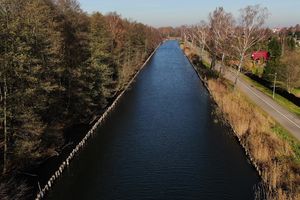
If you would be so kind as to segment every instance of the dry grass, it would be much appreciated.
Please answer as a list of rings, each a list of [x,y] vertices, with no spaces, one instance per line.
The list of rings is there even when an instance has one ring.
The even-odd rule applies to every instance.
[[[252,103],[243,95],[237,91],[233,91],[227,82],[214,79],[208,79],[208,86],[213,96],[225,118],[231,124],[242,144],[249,153],[253,161],[253,162],[261,173],[262,178],[266,184],[263,198],[283,200],[286,199],[300,199],[300,165],[297,157],[298,155],[287,141],[278,136],[273,130],[273,128],[276,124],[274,120],[267,115],[260,109]]]

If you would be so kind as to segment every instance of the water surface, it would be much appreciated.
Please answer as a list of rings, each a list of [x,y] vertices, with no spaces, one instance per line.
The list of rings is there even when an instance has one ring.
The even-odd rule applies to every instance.
[[[229,130],[221,124],[215,123],[211,114],[213,110],[211,99],[193,69],[175,41],[168,41],[161,46],[147,65],[142,71],[135,82],[106,121],[97,131],[97,135],[89,141],[87,145],[73,161],[71,165],[57,182],[49,194],[47,199],[56,200],[108,200],[120,199],[124,200],[159,199],[164,200],[189,199],[235,199],[239,200],[253,199],[254,194],[253,187],[259,180],[257,173],[248,162],[243,151]]]

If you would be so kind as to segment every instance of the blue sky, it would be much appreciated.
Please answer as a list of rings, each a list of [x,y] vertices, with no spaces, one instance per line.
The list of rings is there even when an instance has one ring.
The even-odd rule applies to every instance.
[[[177,26],[187,24],[194,24],[202,20],[206,20],[209,13],[219,6],[223,6],[226,11],[231,11],[234,15],[238,15],[238,10],[248,5],[252,5],[259,4],[268,8],[270,14],[271,14],[266,24],[271,27],[277,27],[294,25],[298,23],[300,24],[300,0],[224,0],[78,0],[83,10],[90,13],[98,11],[104,14],[113,11],[115,11],[124,17],[157,27],[170,25],[173,26]]]

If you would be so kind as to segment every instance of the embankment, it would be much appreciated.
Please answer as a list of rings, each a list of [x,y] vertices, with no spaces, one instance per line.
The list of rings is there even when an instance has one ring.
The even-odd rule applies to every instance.
[[[109,114],[114,108],[122,97],[125,92],[127,91],[134,81],[137,76],[144,67],[152,57],[160,45],[157,46],[157,47],[148,58],[130,80],[129,80],[124,88],[112,102],[111,104],[99,118],[94,124],[90,130],[87,133],[70,152],[65,157],[59,165],[58,165],[56,170],[54,170],[53,174],[48,177],[47,180],[43,186],[43,187],[39,188],[39,190],[35,198],[36,199],[42,199],[47,193],[51,188],[55,182],[61,175],[65,169],[69,166],[72,160],[80,151],[86,144],[91,137],[95,134],[97,128],[106,118]]]
[[[216,110],[217,114],[227,123],[231,126],[238,140],[244,149],[247,155],[262,178],[263,184],[257,187],[257,199],[300,199],[300,143],[289,135],[283,128],[257,106],[251,102],[248,98],[238,91],[233,89],[233,85],[224,79],[220,78],[212,71],[206,67],[201,62],[193,63],[196,71],[208,89],[211,95],[218,106]]]

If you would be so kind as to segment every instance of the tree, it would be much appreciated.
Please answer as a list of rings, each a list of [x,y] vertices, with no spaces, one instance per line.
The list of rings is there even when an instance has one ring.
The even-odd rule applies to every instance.
[[[286,39],[286,43],[289,51],[294,51],[296,47],[296,43],[294,37],[290,35],[290,37],[289,35]]]
[[[205,21],[201,21],[200,24],[196,25],[195,28],[195,33],[194,33],[198,43],[198,45],[200,49],[200,55],[201,59],[203,59],[204,53],[205,48],[208,48],[209,29],[209,28]]]
[[[91,70],[88,74],[93,77],[88,77],[88,82],[90,82],[89,91],[90,89],[94,100],[94,103],[100,105],[102,108],[107,105],[107,99],[112,97],[115,88],[116,78],[116,65],[113,60],[112,56],[110,52],[112,48],[111,45],[112,38],[108,30],[108,25],[106,21],[104,16],[99,13],[94,13],[90,19],[90,31],[89,35],[90,41],[90,50],[91,54],[90,61],[90,66],[87,68]]]
[[[258,5],[253,6],[248,6],[240,10],[239,25],[235,29],[233,36],[234,43],[233,43],[232,47],[235,51],[235,53],[239,60],[239,62],[234,85],[236,85],[239,75],[242,68],[245,57],[250,48],[265,38],[266,32],[263,28],[265,21],[268,16],[267,8],[262,8]]]
[[[5,173],[7,169],[7,165],[13,156],[15,163],[25,158],[27,163],[30,159],[34,160],[42,154],[39,148],[41,142],[40,139],[45,127],[43,121],[41,114],[46,106],[46,86],[53,87],[50,83],[51,78],[44,74],[45,72],[42,66],[46,68],[48,59],[55,60],[50,51],[49,39],[50,27],[45,28],[44,24],[50,21],[52,14],[52,10],[46,2],[40,1],[27,0],[22,2],[8,1],[1,1],[1,31],[0,36],[3,40],[1,53],[3,57],[1,72],[1,91],[3,91],[3,107],[1,106],[3,113],[4,149],[4,161],[3,172]],[[43,78],[47,78],[48,82],[46,80],[42,81]],[[11,152],[9,156],[7,151]]]
[[[231,38],[234,28],[234,21],[233,17],[231,13],[227,13],[223,8],[224,7],[219,7],[214,10],[214,12],[209,14],[210,28],[210,29],[212,44],[211,52],[212,56],[212,62],[211,66],[212,68],[215,64],[215,60],[217,56],[221,56],[221,61],[222,63],[220,69],[220,74],[222,71],[223,66],[224,68],[224,62],[225,56],[229,56],[230,54],[230,43]]]
[[[280,43],[277,38],[273,37],[268,44],[268,50],[270,54],[270,58],[273,60],[277,60],[280,59],[282,51]]]
[[[281,60],[282,64],[282,67],[280,67],[280,72],[279,70],[280,76],[280,80],[283,86],[285,86],[286,90],[289,92],[290,92],[295,88],[300,87],[300,56],[298,52],[292,51],[287,53],[286,53]]]
[[[61,15],[59,20],[61,25],[60,29],[62,36],[62,49],[61,50],[63,57],[61,61],[61,83],[65,90],[61,95],[61,99],[60,106],[63,110],[60,117],[68,119],[67,125],[84,118],[90,113],[88,110],[90,99],[85,95],[86,89],[84,79],[81,75],[84,68],[86,68],[88,64],[88,60],[90,56],[88,35],[90,26],[89,25],[89,18],[80,8],[78,2],[73,0],[58,0],[56,4],[58,11]]]
[[[277,38],[274,37],[269,41],[268,46],[268,51],[270,54],[270,58],[267,62],[266,66],[265,66],[263,74],[264,78],[270,81],[272,81],[274,78],[274,74],[278,71],[277,68],[280,67],[280,59],[282,51],[281,45]]]
[[[63,132],[66,128],[79,123],[89,123],[108,103],[122,87],[118,88],[119,75],[125,78],[123,84],[129,80],[140,65],[161,40],[159,32],[154,28],[138,23],[123,19],[115,13],[104,16],[99,13],[88,15],[81,10],[76,0],[0,0],[0,133],[0,146],[3,159],[0,163],[3,174],[7,174],[13,169],[17,170],[24,167],[28,167],[42,158],[53,155],[65,143]],[[121,71],[126,64],[130,70],[131,74],[126,74]]]
[[[112,37],[111,53],[113,54],[114,58],[116,61],[117,65],[120,65],[121,63],[123,46],[125,34],[125,31],[123,21],[121,17],[121,16],[114,12],[110,13],[109,12],[107,16],[106,14],[106,18],[108,25],[108,29]]]

